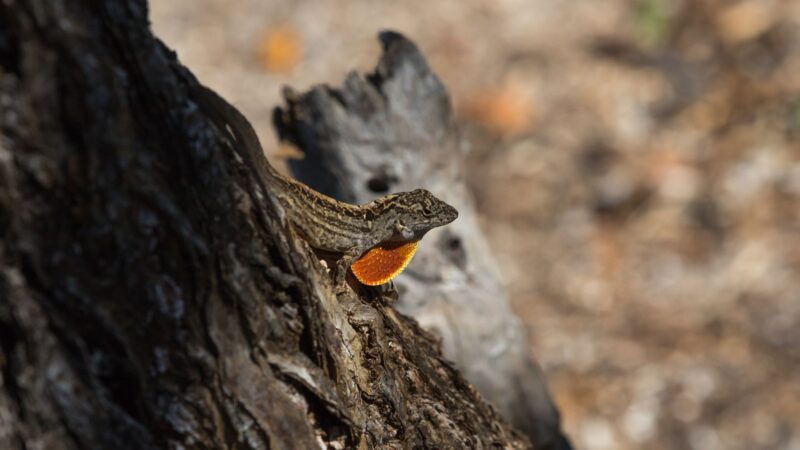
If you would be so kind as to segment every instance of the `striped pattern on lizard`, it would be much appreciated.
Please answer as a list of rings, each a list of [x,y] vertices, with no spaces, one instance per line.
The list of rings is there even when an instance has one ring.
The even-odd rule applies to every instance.
[[[342,285],[349,267],[356,278],[365,285],[378,285],[388,282],[404,269],[413,256],[420,240],[431,229],[448,224],[457,218],[458,214],[454,208],[424,189],[387,195],[365,204],[355,205],[341,202],[318,192],[299,182],[284,176],[272,167],[264,156],[261,145],[253,128],[241,113],[210,89],[200,86],[195,99],[217,128],[230,142],[233,149],[251,167],[258,171],[257,181],[265,192],[269,190],[277,197],[287,216],[289,222],[299,235],[314,249],[325,253],[338,255],[336,283]]]

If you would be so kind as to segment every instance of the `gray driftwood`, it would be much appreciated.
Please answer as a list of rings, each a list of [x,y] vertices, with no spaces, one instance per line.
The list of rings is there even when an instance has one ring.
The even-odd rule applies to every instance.
[[[539,448],[563,449],[570,447],[561,433],[558,414],[550,398],[540,370],[529,357],[526,333],[518,318],[510,311],[507,293],[499,281],[496,265],[488,244],[478,226],[473,205],[464,183],[462,163],[465,146],[455,126],[448,94],[419,51],[410,41],[397,33],[385,32],[380,35],[385,52],[374,73],[364,77],[352,73],[339,88],[319,86],[302,95],[285,89],[286,106],[275,111],[275,124],[281,136],[301,149],[306,157],[290,161],[290,168],[296,177],[324,193],[353,203],[365,203],[385,193],[425,187],[457,208],[461,216],[454,224],[428,233],[408,270],[395,281],[401,293],[398,309],[415,317],[425,328],[433,331],[442,338],[444,353],[515,426],[525,431]]]
[[[436,340],[386,302],[393,292],[333,295],[329,275],[303,242],[292,235],[269,193],[260,190],[255,171],[238,160],[190,96],[196,80],[149,31],[144,0],[3,0],[0,4],[0,322],[0,449],[91,449],[524,448],[530,444],[509,428],[439,353]],[[381,111],[362,111],[364,118]]]

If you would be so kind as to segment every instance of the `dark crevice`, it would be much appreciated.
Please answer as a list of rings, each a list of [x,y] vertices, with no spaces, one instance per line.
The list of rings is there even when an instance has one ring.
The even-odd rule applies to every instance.
[[[19,386],[17,382],[15,360],[16,348],[20,343],[22,338],[22,334],[17,323],[11,316],[11,311],[7,309],[6,305],[0,305],[0,371],[3,377],[3,386],[7,395],[18,407],[21,418],[25,419],[25,404],[22,400]],[[2,284],[0,284],[0,290],[4,298],[11,298],[11,296]]]
[[[383,194],[388,193],[390,189],[390,185],[389,181],[386,177],[380,176],[376,176],[367,180],[367,188],[372,192],[378,194]]]
[[[461,237],[447,230],[442,235],[441,239],[443,243],[442,247],[444,253],[453,263],[462,268],[466,267],[467,259],[467,253],[462,241]]]
[[[20,73],[20,60],[21,58],[19,44],[20,44],[19,31],[14,28],[12,22],[8,16],[9,12],[6,6],[0,6],[0,67],[3,71],[19,77]]]
[[[335,441],[345,437],[345,448],[356,448],[356,443],[351,435],[348,431],[352,425],[347,423],[348,421],[340,417],[333,411],[325,405],[325,401],[317,396],[316,393],[294,378],[282,375],[280,371],[275,371],[277,377],[286,384],[292,387],[297,392],[305,398],[310,411],[314,416],[316,424],[315,428],[324,433],[323,439],[329,441]]]

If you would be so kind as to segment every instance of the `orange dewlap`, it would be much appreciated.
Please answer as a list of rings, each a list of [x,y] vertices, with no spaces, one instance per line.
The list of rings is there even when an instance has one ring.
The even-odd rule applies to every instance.
[[[369,250],[359,259],[351,265],[351,269],[356,278],[363,284],[371,286],[375,286],[383,284],[389,281],[402,272],[412,258],[416,251],[419,241],[398,244],[381,244]]]

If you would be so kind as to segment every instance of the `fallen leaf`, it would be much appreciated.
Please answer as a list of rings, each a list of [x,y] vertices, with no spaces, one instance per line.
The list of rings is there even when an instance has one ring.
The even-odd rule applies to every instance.
[[[277,27],[266,30],[261,39],[258,51],[259,60],[267,71],[275,73],[287,73],[294,69],[299,63],[301,59],[301,42],[298,34],[293,27],[286,25],[282,25]]]
[[[491,131],[503,136],[517,134],[528,129],[532,125],[533,111],[531,103],[521,88],[514,86],[504,86],[504,87],[483,91],[467,101],[464,110],[466,116]]]

